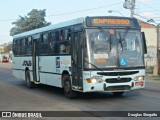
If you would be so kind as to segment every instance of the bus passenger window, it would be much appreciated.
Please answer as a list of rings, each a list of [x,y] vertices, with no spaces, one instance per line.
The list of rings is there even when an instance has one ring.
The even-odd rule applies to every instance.
[[[66,46],[63,44],[61,44],[60,47],[60,54],[65,54],[66,52]]]
[[[60,33],[59,40],[63,40],[64,39],[63,30],[60,30]]]
[[[56,31],[55,34],[55,41],[59,41],[59,31]]]
[[[68,40],[68,30],[65,30],[64,37],[65,40]]]
[[[17,55],[17,46],[16,48],[17,44],[17,40],[14,40],[13,43],[13,51],[14,55]]]
[[[41,35],[41,39],[39,53],[41,54],[45,54],[45,55],[49,53],[49,44],[48,40],[49,42],[48,37],[48,33],[45,33]]]
[[[67,35],[67,40],[71,40],[71,29],[69,29]]]
[[[58,43],[56,37],[57,37],[56,32],[52,31],[54,32],[51,32],[51,38],[49,43],[49,47],[50,51],[49,50],[50,53],[48,54],[57,54],[58,52]]]
[[[25,55],[25,39],[22,39],[21,42],[21,55]]]
[[[70,54],[70,47],[69,43],[66,47],[66,53],[69,54]]]
[[[31,55],[32,47],[32,39],[33,38],[29,37],[25,39],[26,41],[26,55]]]
[[[21,51],[20,44],[20,40],[21,39],[17,40],[17,55],[20,55]]]

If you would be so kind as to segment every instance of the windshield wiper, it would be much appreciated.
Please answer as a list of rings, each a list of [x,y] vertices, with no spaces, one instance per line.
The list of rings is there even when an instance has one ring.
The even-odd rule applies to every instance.
[[[130,28],[131,27],[127,27],[125,32],[124,33],[123,37],[122,37],[121,41],[125,40],[125,38]]]
[[[111,35],[108,36],[104,31],[102,28],[103,27],[98,27],[98,28],[105,36],[105,38],[107,38],[106,42],[109,43],[110,47],[110,52],[111,50],[111,43],[112,45],[111,40]],[[108,40],[108,38],[109,38],[109,39]]]
[[[123,47],[122,40],[120,32],[119,31],[119,35],[120,39],[119,42],[121,45],[122,50],[123,52]]]
[[[123,46],[122,41],[124,41],[127,34],[130,28],[131,27],[127,27],[126,32],[125,30],[124,34],[122,38],[120,32],[119,33],[119,39],[120,37],[119,43],[121,44],[122,52],[123,50]]]
[[[85,59],[86,62],[94,67],[98,70],[104,73],[102,69],[98,68],[98,67],[91,63],[86,60]]]

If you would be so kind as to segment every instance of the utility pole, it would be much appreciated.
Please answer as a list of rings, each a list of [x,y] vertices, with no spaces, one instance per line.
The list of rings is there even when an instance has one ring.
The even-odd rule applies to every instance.
[[[158,75],[160,75],[160,22],[157,26],[157,61],[158,71]]]
[[[135,12],[134,14],[135,4],[136,0],[125,0],[124,4],[123,5],[124,8],[129,9],[130,9],[131,15],[129,16],[133,17],[134,17]]]

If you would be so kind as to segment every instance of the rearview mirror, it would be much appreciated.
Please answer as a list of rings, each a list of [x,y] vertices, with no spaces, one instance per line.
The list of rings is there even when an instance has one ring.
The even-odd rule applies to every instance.
[[[147,51],[146,40],[144,32],[141,32],[142,36],[143,48],[144,54],[147,54]]]

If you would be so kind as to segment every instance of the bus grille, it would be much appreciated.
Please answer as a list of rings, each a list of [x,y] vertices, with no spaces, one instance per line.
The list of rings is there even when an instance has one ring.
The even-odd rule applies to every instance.
[[[110,86],[105,88],[104,90],[108,91],[121,90],[130,90],[131,88],[131,87],[127,85],[122,85],[124,86]]]
[[[121,79],[114,78],[111,78],[104,80],[108,83],[122,83],[129,82],[133,79],[129,78],[119,78]]]
[[[109,76],[118,76],[119,75],[120,76],[131,75],[139,73],[139,71],[127,71],[123,72],[97,72],[98,75]]]

